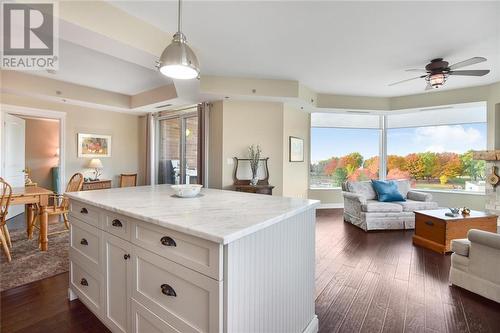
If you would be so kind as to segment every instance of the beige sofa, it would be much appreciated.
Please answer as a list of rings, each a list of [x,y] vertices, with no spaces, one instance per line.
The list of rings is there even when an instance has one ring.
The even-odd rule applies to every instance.
[[[379,202],[375,191],[370,181],[364,181],[358,182],[348,181],[343,184],[344,210],[344,220],[353,224],[361,228],[366,231],[375,230],[398,229],[414,229],[415,221],[414,210],[438,209],[438,204],[432,201],[432,194],[411,190],[410,183],[408,180],[398,180],[397,183],[399,191],[407,201],[401,202]]]
[[[473,229],[468,232],[468,239],[460,239],[452,240],[452,248],[451,265],[449,279],[450,283],[500,303],[500,234]]]

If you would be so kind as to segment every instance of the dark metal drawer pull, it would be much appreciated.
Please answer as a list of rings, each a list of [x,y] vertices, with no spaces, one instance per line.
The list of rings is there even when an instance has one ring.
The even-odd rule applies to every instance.
[[[172,238],[168,236],[163,236],[165,237],[162,237],[160,241],[161,241],[162,245],[167,246],[176,247],[176,242]]]
[[[433,226],[435,224],[431,221],[426,221],[425,224],[431,226]]]
[[[80,212],[82,214],[88,214],[88,211],[85,207],[81,209]]]
[[[177,295],[175,291],[170,285],[166,284],[163,284],[162,283],[161,288],[162,293],[168,296],[176,297]]]
[[[84,278],[82,278],[80,282],[80,284],[84,286],[88,286],[88,283],[86,279]]]
[[[124,256],[124,260],[128,260],[130,258],[130,254],[125,254]]]
[[[82,238],[80,242],[81,245],[83,245],[87,246],[88,245],[88,241],[84,238]]]
[[[117,219],[114,219],[112,222],[112,226],[117,227],[121,227],[123,226],[121,221]]]

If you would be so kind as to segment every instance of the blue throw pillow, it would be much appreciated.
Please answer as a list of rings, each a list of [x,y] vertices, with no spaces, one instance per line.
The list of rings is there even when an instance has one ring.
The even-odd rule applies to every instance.
[[[397,185],[396,181],[389,181],[371,180],[374,189],[377,194],[378,201],[383,202],[406,201],[405,199],[399,191]]]

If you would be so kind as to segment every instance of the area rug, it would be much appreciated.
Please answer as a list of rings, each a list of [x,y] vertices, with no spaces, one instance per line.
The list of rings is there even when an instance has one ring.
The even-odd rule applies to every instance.
[[[38,243],[37,239],[38,233],[36,229],[33,240],[28,240],[25,230],[14,230],[10,232],[12,243],[11,253],[12,261],[9,263],[0,248],[0,291],[9,289],[68,271],[69,267],[68,249],[69,247],[69,233],[65,232],[59,234],[49,235],[49,244],[47,252],[43,252],[38,249]],[[49,224],[49,233],[58,231],[66,230],[63,223]]]

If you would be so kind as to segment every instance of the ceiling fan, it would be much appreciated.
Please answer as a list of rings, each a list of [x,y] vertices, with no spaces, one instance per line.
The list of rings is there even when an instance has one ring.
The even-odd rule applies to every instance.
[[[421,78],[425,78],[427,85],[425,90],[429,90],[433,88],[438,88],[444,85],[444,84],[450,75],[475,76],[483,76],[489,73],[491,70],[455,70],[457,69],[478,63],[485,62],[487,59],[483,57],[475,57],[456,63],[450,66],[448,62],[443,60],[443,58],[438,58],[431,60],[431,62],[425,66],[425,69],[407,69],[406,72],[421,72],[426,74],[396,82],[389,84],[391,86]]]

